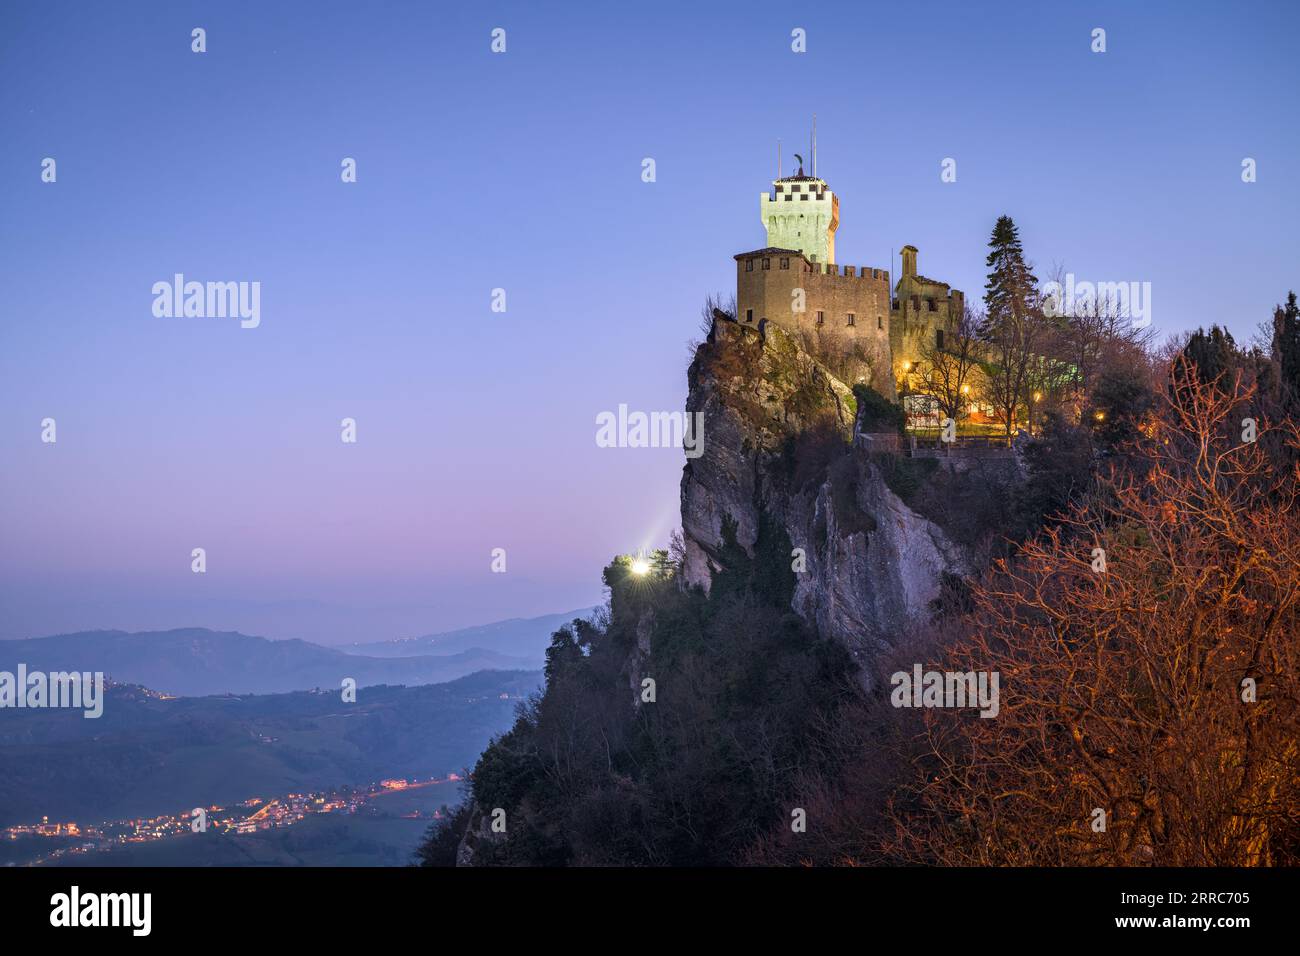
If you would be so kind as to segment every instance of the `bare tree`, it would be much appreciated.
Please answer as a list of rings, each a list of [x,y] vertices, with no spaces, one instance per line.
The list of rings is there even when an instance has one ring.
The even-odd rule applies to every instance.
[[[919,353],[920,360],[916,372],[919,382],[918,391],[935,398],[945,415],[956,421],[961,418],[977,375],[981,348],[977,336],[982,320],[969,309],[965,309],[945,333],[943,347],[927,338]]]
[[[1091,295],[1076,295],[1066,302],[1063,293],[1069,285],[1065,268],[1056,265],[1051,280],[1058,292],[1043,299],[1044,312],[1054,327],[1054,342],[1048,351],[1058,362],[1050,381],[1043,382],[1037,390],[1062,400],[1072,399],[1080,403],[1101,371],[1117,364],[1144,360],[1150,350],[1152,333],[1149,328],[1135,327],[1131,305],[1113,287],[1093,286]]]
[[[1099,494],[996,567],[972,590],[973,611],[952,624],[944,657],[950,670],[980,669],[1001,674],[1000,710],[994,719],[966,718],[946,710],[896,711],[912,744],[902,757],[913,776],[890,800],[894,830],[882,850],[898,859],[966,865],[1101,865],[1240,866],[1296,864],[1300,842],[1300,514],[1300,467],[1271,458],[1260,441],[1243,441],[1240,423],[1254,396],[1237,382],[1189,384],[1148,422],[1136,449],[1142,468],[1105,477]],[[1289,419],[1274,427],[1292,448],[1300,447],[1300,429]]]
[[[981,387],[981,396],[995,409],[1009,441],[1019,419],[1019,411],[1025,401],[1032,366],[1041,343],[1045,340],[1043,315],[1036,307],[1025,311],[1009,310],[997,321],[986,323],[981,335],[988,363]]]

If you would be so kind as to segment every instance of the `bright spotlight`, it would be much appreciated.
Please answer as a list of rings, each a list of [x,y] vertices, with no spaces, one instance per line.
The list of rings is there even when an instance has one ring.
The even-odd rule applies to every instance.
[[[647,574],[651,569],[650,563],[640,557],[632,561],[631,568],[632,573],[639,576]]]

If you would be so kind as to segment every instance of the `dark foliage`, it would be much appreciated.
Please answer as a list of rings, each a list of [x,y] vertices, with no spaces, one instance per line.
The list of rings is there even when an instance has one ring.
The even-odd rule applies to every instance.
[[[1185,362],[1176,364],[1173,370],[1172,387],[1176,393],[1200,383],[1213,383],[1226,376],[1241,364],[1241,356],[1230,333],[1214,324],[1208,332],[1201,328],[1191,335],[1182,352]]]
[[[1072,423],[1054,410],[1045,414],[1039,436],[1025,444],[1023,453],[1028,476],[1019,496],[1017,511],[1017,521],[1021,532],[1028,534],[1047,522],[1052,516],[1062,514],[1093,486],[1093,438],[1089,429]]]
[[[853,386],[853,393],[858,404],[857,419],[857,430],[864,433],[882,433],[895,432],[901,435],[905,434],[905,416],[901,406],[895,404],[866,384],[860,383]]]
[[[1292,414],[1300,413],[1300,308],[1295,291],[1290,291],[1285,305],[1276,306],[1273,318],[1273,334],[1272,349],[1278,368],[1282,401]]]
[[[444,804],[440,809],[441,817],[433,822],[427,830],[422,843],[415,853],[415,864],[424,867],[452,867],[456,865],[457,849],[468,824],[470,813],[470,804],[465,800],[453,809]]]
[[[1139,439],[1141,423],[1149,417],[1156,406],[1158,398],[1148,385],[1145,376],[1128,367],[1121,366],[1103,371],[1096,377],[1083,418],[1090,427],[1101,454],[1115,454]]]
[[[521,712],[514,728],[487,748],[473,774],[473,797],[480,809],[505,808],[508,827],[504,838],[483,844],[478,862],[511,865],[714,865],[735,863],[762,832],[789,816],[788,797],[802,773],[834,771],[816,731],[853,695],[853,664],[840,646],[817,638],[788,609],[794,584],[788,539],[764,518],[752,559],[736,540],[735,526],[725,525],[710,596],[681,588],[671,571],[636,576],[626,559],[617,559],[604,570],[610,594],[610,619],[602,626],[580,623],[556,632],[548,659],[546,691]],[[643,699],[645,678],[654,680],[654,701]]]

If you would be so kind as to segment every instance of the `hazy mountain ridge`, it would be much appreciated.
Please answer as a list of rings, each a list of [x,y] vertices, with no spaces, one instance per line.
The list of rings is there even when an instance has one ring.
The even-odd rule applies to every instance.
[[[531,670],[541,666],[544,640],[535,656],[514,656],[479,647],[441,655],[429,654],[382,658],[352,654],[297,639],[278,641],[237,633],[190,628],[151,632],[94,631],[0,642],[0,670],[14,671],[20,662],[30,670],[100,672],[117,681],[142,685],[167,693],[185,696],[220,694],[270,694],[317,688],[337,690],[345,678],[353,678],[360,687],[382,684],[418,685],[450,681],[480,670]]]
[[[540,667],[553,632],[577,618],[589,619],[600,607],[589,607],[566,612],[530,618],[513,618],[481,625],[414,637],[372,642],[361,642],[338,646],[344,652],[373,657],[407,657],[430,653],[449,654],[478,649],[490,649],[498,653],[536,659]]]

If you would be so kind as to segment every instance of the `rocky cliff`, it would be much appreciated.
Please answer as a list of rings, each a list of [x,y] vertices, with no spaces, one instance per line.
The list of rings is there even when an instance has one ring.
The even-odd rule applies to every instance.
[[[862,662],[896,638],[905,625],[928,617],[946,574],[965,575],[969,570],[969,556],[937,525],[912,511],[888,486],[879,461],[851,445],[858,406],[852,390],[780,328],[769,324],[762,333],[719,318],[689,367],[688,413],[703,412],[703,453],[687,462],[680,482],[686,583],[707,588],[721,558],[724,519],[735,523],[736,542],[752,554],[763,528],[788,535],[796,581],[793,609],[823,634],[843,643]]]

